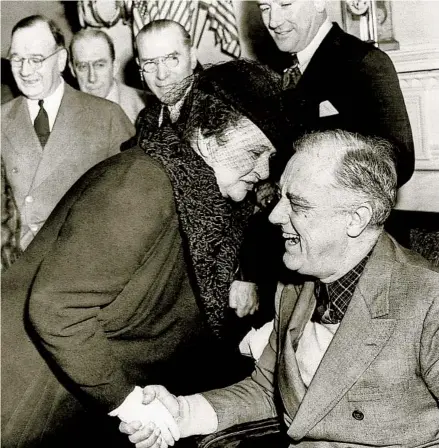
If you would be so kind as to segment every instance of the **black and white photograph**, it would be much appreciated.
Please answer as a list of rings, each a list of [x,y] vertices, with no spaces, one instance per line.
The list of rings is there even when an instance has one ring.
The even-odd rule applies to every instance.
[[[439,0],[41,0],[1,0],[1,448],[439,448]]]

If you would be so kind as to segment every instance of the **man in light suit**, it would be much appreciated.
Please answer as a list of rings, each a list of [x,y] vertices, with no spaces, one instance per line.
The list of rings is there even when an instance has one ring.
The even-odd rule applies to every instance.
[[[381,50],[346,33],[335,23],[331,23],[328,19],[324,0],[301,0],[289,2],[282,0],[258,0],[263,22],[279,49],[283,52],[290,54],[292,66],[286,69],[284,75],[286,113],[290,119],[295,132],[298,137],[309,131],[332,129],[343,129],[367,135],[374,135],[392,140],[395,144],[399,187],[410,179],[414,170],[414,150],[411,128],[396,72],[390,58]],[[280,159],[279,169],[283,169],[291,154],[285,154]]]
[[[2,120],[2,155],[19,210],[21,222],[21,248],[25,249],[40,229],[55,206],[64,194],[83,173],[100,161],[119,152],[121,143],[129,139],[134,133],[133,126],[120,107],[107,101],[76,91],[66,84],[61,76],[67,62],[67,51],[64,46],[64,38],[54,23],[42,16],[30,16],[17,23],[13,29],[9,60],[16,83],[23,95],[3,105],[1,110]]]
[[[139,113],[145,106],[144,93],[138,90],[123,84],[114,78],[118,68],[115,51],[114,44],[109,35],[103,31],[89,28],[80,31],[74,35],[70,44],[70,68],[73,74],[77,79],[81,91],[112,101],[120,105],[131,121],[134,124]]]
[[[286,167],[280,183],[281,199],[270,216],[271,222],[281,226],[285,243],[284,263],[289,269],[304,275],[304,282],[278,287],[274,330],[252,376],[232,386],[200,394],[176,398],[160,386],[150,386],[144,389],[144,403],[158,397],[176,418],[182,437],[197,434],[207,434],[236,424],[278,416],[283,419],[292,446],[305,448],[392,447],[438,447],[439,440],[439,274],[420,256],[402,247],[383,231],[383,225],[396,199],[396,173],[391,145],[382,139],[361,137],[344,131],[327,131],[306,136],[296,144],[296,152]],[[153,425],[141,426],[135,422],[120,427],[123,432],[132,433],[131,442],[145,441],[142,447],[155,446],[159,440]]]

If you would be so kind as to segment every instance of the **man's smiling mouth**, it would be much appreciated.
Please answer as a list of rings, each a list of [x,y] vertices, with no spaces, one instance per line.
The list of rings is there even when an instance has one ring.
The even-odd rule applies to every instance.
[[[286,241],[288,245],[296,245],[300,242],[300,238],[297,234],[287,233],[283,232],[282,236]]]

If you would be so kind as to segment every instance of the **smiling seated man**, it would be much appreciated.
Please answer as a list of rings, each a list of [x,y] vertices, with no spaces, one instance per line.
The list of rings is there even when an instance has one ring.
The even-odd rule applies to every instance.
[[[123,84],[119,81],[115,79],[119,67],[116,58],[114,43],[109,35],[101,30],[87,28],[80,31],[74,35],[70,44],[70,54],[71,60],[69,65],[72,73],[76,78],[81,91],[112,101],[120,105],[131,121],[134,124],[139,113],[145,106],[145,98],[143,92]]]
[[[287,268],[305,276],[301,285],[278,285],[275,325],[269,341],[251,377],[229,387],[189,396],[174,397],[161,386],[149,386],[144,389],[144,405],[155,399],[160,400],[174,417],[181,437],[210,433],[241,423],[273,417],[282,419],[292,447],[304,448],[393,447],[422,448],[439,446],[439,273],[421,256],[402,247],[382,229],[396,200],[397,179],[392,145],[385,141],[337,130],[307,135],[295,145],[296,153],[290,160],[280,180],[281,199],[270,215],[270,221],[281,227],[285,241],[284,262]],[[152,422],[144,425],[134,421],[130,424],[121,424],[121,431],[131,434],[129,439],[143,448],[167,446]]]

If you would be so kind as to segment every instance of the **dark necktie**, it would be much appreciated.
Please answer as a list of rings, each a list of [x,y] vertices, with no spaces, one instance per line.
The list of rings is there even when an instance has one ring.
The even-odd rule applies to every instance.
[[[291,55],[292,62],[291,66],[283,70],[282,86],[283,90],[285,90],[296,87],[297,83],[298,83],[301,76],[302,75],[299,68],[299,63],[298,58],[296,54]]]
[[[172,122],[171,119],[169,109],[167,106],[163,106],[162,121],[161,126],[159,127],[172,126]]]
[[[339,319],[335,312],[332,305],[330,302],[326,284],[316,280],[315,289],[315,294],[317,302],[315,310],[311,320],[315,322],[322,323],[330,324],[335,323],[339,323],[341,319]]]
[[[34,127],[37,135],[43,148],[44,148],[50,135],[50,130],[48,116],[46,111],[44,108],[44,100],[38,100],[38,104],[40,108],[37,116],[34,122]]]

